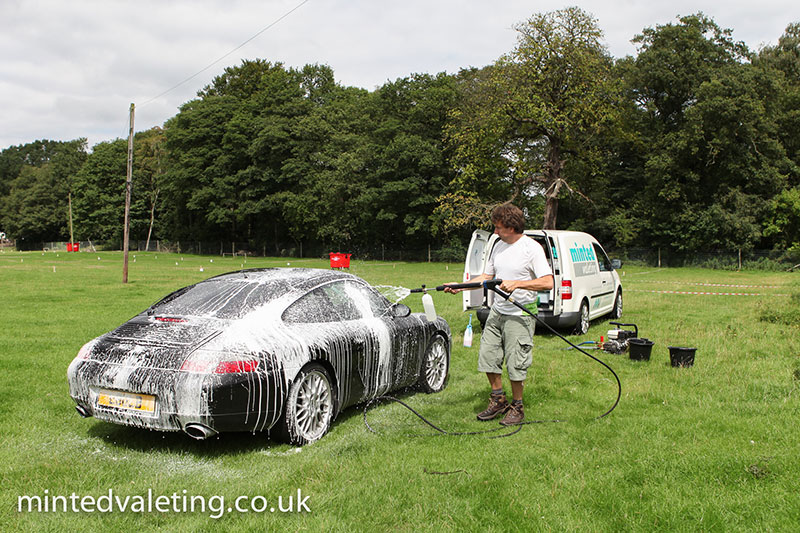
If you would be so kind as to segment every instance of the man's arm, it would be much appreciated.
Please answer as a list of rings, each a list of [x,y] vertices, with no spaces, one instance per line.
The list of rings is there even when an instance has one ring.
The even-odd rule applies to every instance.
[[[499,288],[505,292],[510,293],[517,289],[521,289],[535,291],[542,291],[552,289],[554,284],[554,278],[552,274],[532,280],[503,280]]]

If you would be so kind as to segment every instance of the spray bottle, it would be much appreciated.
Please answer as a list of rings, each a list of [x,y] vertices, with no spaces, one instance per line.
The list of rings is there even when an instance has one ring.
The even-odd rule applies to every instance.
[[[430,294],[426,291],[425,291],[422,298],[422,303],[426,318],[433,323],[436,320],[437,316],[432,298]],[[424,285],[423,288],[424,291]]]
[[[471,321],[472,323],[472,316],[470,313],[469,321],[468,325],[465,331],[463,339],[463,347],[472,347],[473,332],[472,327]]]

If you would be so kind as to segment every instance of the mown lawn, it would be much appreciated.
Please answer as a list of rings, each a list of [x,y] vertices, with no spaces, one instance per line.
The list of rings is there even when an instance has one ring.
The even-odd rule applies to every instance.
[[[367,412],[374,434],[364,426],[363,406],[344,411],[325,438],[302,449],[272,442],[262,435],[227,434],[199,443],[186,436],[130,429],[79,417],[67,392],[66,368],[83,343],[119,325],[174,288],[244,266],[328,266],[327,261],[271,258],[248,259],[145,253],[131,254],[130,283],[122,285],[122,253],[0,253],[0,476],[0,531],[276,531],[525,531],[529,530],[630,531],[676,530],[681,531],[795,531],[800,523],[800,441],[797,430],[800,378],[800,274],[622,267],[625,298],[623,321],[637,323],[641,335],[655,342],[650,362],[633,362],[625,356],[594,352],[615,369],[623,384],[620,406],[607,418],[595,420],[615,400],[616,382],[606,370],[548,333],[537,335],[534,361],[525,394],[528,419],[567,419],[563,423],[527,424],[519,433],[499,440],[478,436],[435,436],[398,404],[380,405]],[[433,395],[401,393],[400,398],[440,426],[453,431],[478,431],[493,426],[476,422],[473,416],[485,406],[488,387],[484,376],[475,370],[478,339],[470,349],[460,346],[467,318],[457,297],[434,293],[437,311],[450,322],[454,335],[450,381],[446,391]],[[216,507],[202,512],[62,512],[18,512],[19,495],[104,496],[111,490],[118,497],[202,496]],[[459,280],[461,265],[353,261],[351,271],[376,285],[413,287]],[[667,346],[697,347],[695,367],[671,368]],[[258,513],[217,508],[223,497],[227,508],[241,495],[277,510]],[[276,499],[297,501],[298,488],[309,511],[281,514]],[[597,339],[612,327],[600,320],[580,340]],[[761,296],[698,295],[677,292],[757,293]],[[419,294],[403,301],[421,312]]]

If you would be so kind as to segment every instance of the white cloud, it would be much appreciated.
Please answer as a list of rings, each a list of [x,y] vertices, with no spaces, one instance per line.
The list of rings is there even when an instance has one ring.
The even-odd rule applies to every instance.
[[[141,0],[128,2],[108,0],[1,0],[0,5],[0,118],[0,148],[44,138],[62,140],[86,136],[91,144],[126,136],[129,103],[141,104],[202,69],[298,5],[301,0]],[[776,42],[788,23],[799,20],[795,1],[765,1],[677,0],[662,5],[643,0],[609,0],[553,2],[514,0],[408,0],[401,2],[358,0],[311,0],[238,51],[168,94],[137,109],[136,131],[162,124],[226,67],[257,57],[298,67],[308,63],[330,64],[340,83],[373,89],[385,82],[417,72],[454,72],[461,68],[487,65],[514,46],[515,36],[512,26],[533,14],[576,4],[597,16],[612,55],[619,57],[636,52],[630,40],[644,28],[672,22],[676,16],[703,11],[753,49]]]

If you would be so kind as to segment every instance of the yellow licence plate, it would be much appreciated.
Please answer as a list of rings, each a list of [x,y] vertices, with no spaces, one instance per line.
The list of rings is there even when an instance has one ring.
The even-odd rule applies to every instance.
[[[153,414],[155,411],[155,396],[143,394],[128,393],[120,391],[102,390],[98,392],[97,401],[98,406],[129,410],[140,412]]]

